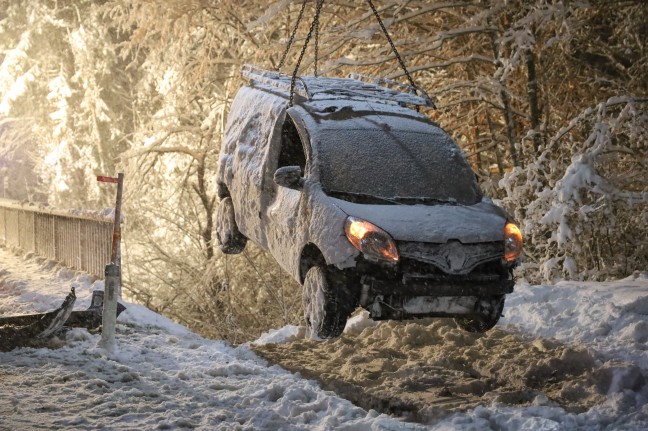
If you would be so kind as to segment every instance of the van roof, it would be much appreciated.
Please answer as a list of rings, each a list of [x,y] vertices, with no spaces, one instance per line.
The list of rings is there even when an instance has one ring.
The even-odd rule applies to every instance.
[[[323,102],[327,100],[334,101],[349,100],[386,103],[391,104],[434,107],[434,101],[421,89],[382,78],[377,78],[366,75],[356,74],[350,74],[348,78],[317,77],[311,76],[299,76],[295,77],[294,93],[304,98],[306,103],[313,101]],[[270,71],[253,65],[244,65],[242,71],[243,77],[247,78],[254,84],[266,85],[277,88],[289,98],[292,77],[288,75],[274,71]]]

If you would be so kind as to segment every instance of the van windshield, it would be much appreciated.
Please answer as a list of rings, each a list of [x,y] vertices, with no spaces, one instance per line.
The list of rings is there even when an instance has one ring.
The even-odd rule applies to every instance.
[[[320,180],[325,193],[338,198],[358,203],[395,204],[433,204],[444,203],[471,205],[481,201],[481,194],[473,173],[460,150],[444,131],[432,128],[430,132],[364,129],[322,129],[317,143]]]

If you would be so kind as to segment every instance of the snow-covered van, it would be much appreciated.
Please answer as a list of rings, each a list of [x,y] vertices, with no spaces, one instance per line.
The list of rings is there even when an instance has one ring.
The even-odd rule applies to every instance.
[[[350,314],[359,306],[369,311],[371,319],[406,319],[435,316],[454,317],[457,324],[468,331],[486,331],[495,325],[503,310],[505,294],[513,292],[513,271],[522,250],[522,237],[516,224],[480,191],[474,174],[460,149],[438,125],[408,106],[431,105],[430,99],[398,84],[383,80],[372,82],[359,74],[352,78],[299,77],[293,82],[294,98],[290,100],[291,77],[246,65],[243,73],[251,82],[239,90],[231,106],[220,155],[217,180],[220,203],[217,216],[217,236],[223,253],[241,253],[249,239],[270,252],[284,269],[302,284],[305,321],[312,337],[328,338],[340,335]]]

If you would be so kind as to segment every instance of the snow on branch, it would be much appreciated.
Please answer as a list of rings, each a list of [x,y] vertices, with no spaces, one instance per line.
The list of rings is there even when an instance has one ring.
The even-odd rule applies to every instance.
[[[484,26],[477,26],[473,27],[455,29],[441,32],[432,38],[420,41],[417,45],[424,46],[425,48],[400,53],[404,57],[411,57],[427,53],[441,48],[446,41],[457,37],[475,33],[480,33],[497,32],[496,28]],[[330,62],[330,68],[343,65],[352,66],[375,66],[389,61],[395,59],[395,55],[392,54],[378,57],[371,60],[356,60],[349,58],[341,58]]]
[[[294,0],[282,0],[267,8],[266,12],[258,18],[252,22],[248,23],[246,27],[247,31],[251,31],[258,27],[266,24],[270,22],[282,11],[288,7]]]
[[[453,58],[442,62],[438,62],[428,63],[408,68],[408,71],[411,73],[419,71],[440,68],[446,68],[453,65],[459,64],[463,64],[471,62],[480,62],[488,64],[496,65],[497,61],[493,58],[477,54],[473,54],[466,56]],[[405,73],[401,72],[397,72],[387,76],[387,78],[393,79],[401,76]]]
[[[517,215],[524,218],[524,230],[529,239],[528,256],[546,280],[552,280],[561,275],[573,278],[603,277],[645,267],[648,262],[648,239],[636,235],[635,230],[648,221],[648,187],[644,180],[648,154],[648,99],[628,96],[611,98],[581,112],[555,134],[534,163],[524,168],[516,168],[499,183],[508,192],[505,202],[514,207]]]
[[[201,134],[204,132],[198,127],[187,126],[185,127],[177,127],[167,131],[164,135],[142,148],[136,150],[132,153],[127,154],[125,157],[135,157],[149,153],[169,153],[174,152],[183,153],[193,156],[196,160],[200,160],[201,156],[196,151],[184,146],[164,147],[160,147],[160,145],[164,144],[171,136],[182,133],[188,133]]]

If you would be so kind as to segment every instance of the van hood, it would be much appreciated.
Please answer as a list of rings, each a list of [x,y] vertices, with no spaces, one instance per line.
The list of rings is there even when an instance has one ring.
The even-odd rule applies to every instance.
[[[439,243],[445,243],[450,240],[457,240],[464,244],[473,243],[503,241],[503,233],[507,218],[506,213],[501,209],[487,200],[469,206],[455,205],[378,205],[358,204],[331,197],[335,205],[350,216],[365,220],[379,227],[387,232],[397,241],[409,241]]]

